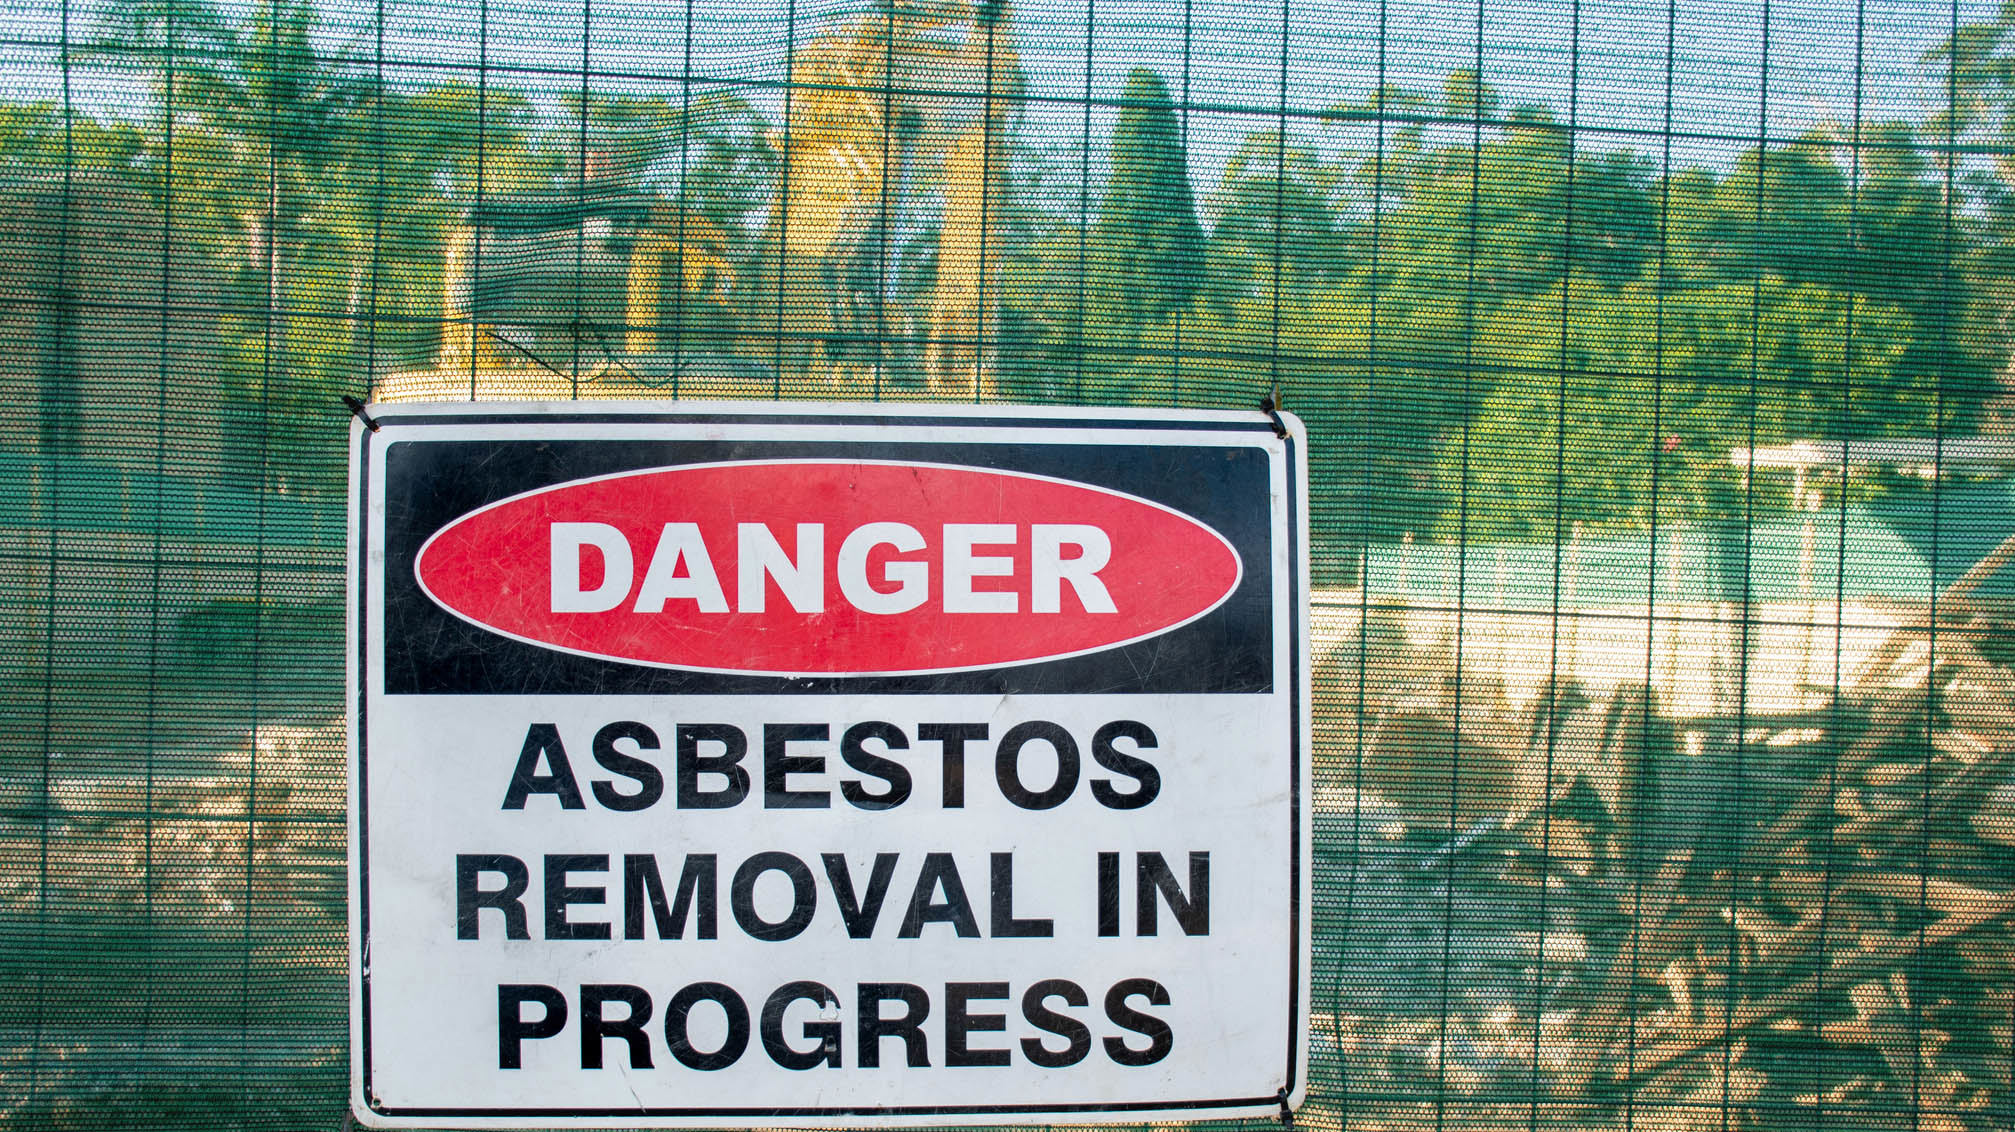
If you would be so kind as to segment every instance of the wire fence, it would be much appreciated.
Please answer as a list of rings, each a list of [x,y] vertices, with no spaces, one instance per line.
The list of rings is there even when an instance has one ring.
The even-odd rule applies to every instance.
[[[19,0],[0,4],[0,946],[0,1123],[23,1128],[338,1127],[345,1107],[343,627],[346,395],[364,400],[623,397],[971,400],[1251,407],[1273,395],[1311,426],[1317,676],[1316,953],[1310,1102],[1297,1121],[1326,1128],[1887,1128],[1981,1130],[2015,1127],[2015,541],[2008,327],[2015,310],[2015,11],[1978,1],[1288,0],[800,0],[757,6],[710,0]]]

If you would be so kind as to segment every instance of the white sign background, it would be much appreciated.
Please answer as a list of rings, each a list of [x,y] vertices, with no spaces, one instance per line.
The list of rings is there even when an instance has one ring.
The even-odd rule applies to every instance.
[[[509,406],[380,406],[381,432],[355,431],[352,538],[354,623],[351,818],[353,1110],[369,1126],[697,1126],[1136,1122],[1276,1114],[1304,1091],[1309,940],[1308,736],[1302,436],[1280,441],[1257,414],[1085,412],[822,406],[595,405]],[[531,438],[613,442],[671,438],[882,441],[895,461],[908,443],[1250,446],[1269,452],[1271,524],[1273,691],[1247,694],[1098,694],[422,695],[385,692],[385,503],[386,449],[393,443]],[[563,808],[550,792],[501,806],[532,724],[555,725],[584,793],[596,778],[633,790],[589,754],[597,729],[625,719],[651,727],[663,747],[640,753],[666,771],[665,799],[639,812]],[[652,854],[670,894],[688,853],[717,856],[718,939],[660,939],[647,909],[645,939],[624,939],[624,856]],[[1061,724],[1083,753],[1079,786],[1061,806],[1035,812],[1012,805],[995,782],[994,740],[1028,719]],[[764,851],[795,855],[814,875],[816,909],[809,927],[789,940],[752,939],[731,909],[730,883],[745,859]],[[702,1072],[680,1064],[666,1044],[665,1007],[682,987],[705,981],[733,987],[749,1011],[749,1045],[730,1067]],[[730,809],[676,809],[672,746],[679,724],[732,724],[749,736],[750,797]],[[840,799],[841,781],[884,787],[841,761],[839,737],[851,723],[892,722],[913,745],[890,753],[914,778],[909,801],[891,810],[861,810]],[[503,911],[479,909],[476,939],[458,938],[456,857],[505,854],[526,864],[528,939],[505,939]],[[909,1066],[901,1038],[878,1040],[879,1066],[861,1066],[856,989],[862,983],[910,983],[928,995],[927,1066]],[[1160,772],[1160,795],[1140,809],[1110,810],[1091,796],[1093,780],[1136,786],[1092,761],[1092,734],[1114,719],[1145,723],[1158,745],[1136,752]],[[597,984],[639,987],[651,998],[649,1068],[618,1038],[602,1039],[602,1068],[583,1068],[580,988]],[[770,993],[800,979],[830,987],[837,1004],[792,1003],[781,1028],[793,1048],[816,1048],[806,1024],[838,1021],[838,1068],[783,1069],[766,1052],[758,1027]],[[790,775],[790,790],[832,792],[830,809],[764,809],[762,729],[782,723],[828,724],[829,739],[791,742],[790,755],[823,758],[824,770]],[[1189,898],[1194,853],[1208,853],[1208,934],[1187,934],[1159,896],[1155,935],[1138,934],[1137,863],[1157,853]],[[899,931],[927,854],[950,854],[978,926],[974,939],[939,921],[904,939]],[[521,1066],[501,1068],[499,987],[537,984],[560,991],[570,1013],[558,1035],[520,1040]],[[1066,1040],[1025,1016],[1023,993],[1048,978],[1077,984],[1088,1003],[1045,1002],[1089,1029],[1090,1049],[1075,1065],[1044,1069],[1025,1056],[1025,1038],[1061,1050]],[[608,857],[607,871],[571,871],[564,883],[603,891],[564,908],[570,924],[611,924],[610,940],[546,939],[543,859],[560,853]],[[878,853],[899,856],[870,938],[850,939],[820,857],[843,854],[858,893]],[[1167,1005],[1132,996],[1129,1007],[1167,1023],[1168,1052],[1150,1065],[1120,1064],[1105,1039],[1147,1050],[1151,1037],[1108,1015],[1107,989],[1133,978],[1166,988]],[[946,1065],[950,984],[1006,984],[1005,996],[970,999],[970,1049],[1006,1051],[1008,1065]],[[945,808],[941,745],[917,740],[920,723],[985,723],[990,738],[967,744],[963,807]],[[1011,854],[1014,917],[1052,921],[1049,937],[992,938],[992,859]],[[1118,854],[1118,936],[1099,935],[1099,855]],[[711,1052],[725,1039],[724,1012],[704,1001],[687,1018],[692,1047]],[[774,870],[756,884],[754,910],[773,923],[791,909],[791,884]],[[1021,780],[1040,790],[1058,777],[1049,746],[1024,747]]]

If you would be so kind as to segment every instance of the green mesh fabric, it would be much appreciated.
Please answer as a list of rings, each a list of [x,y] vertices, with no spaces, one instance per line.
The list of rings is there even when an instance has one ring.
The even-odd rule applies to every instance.
[[[2015,11],[1981,0],[1279,0],[788,0],[0,0],[0,1125],[19,1129],[340,1128],[347,1080],[343,667],[346,395],[363,400],[573,398],[945,400],[1254,408],[1273,395],[1310,425],[1316,677],[1315,952],[1310,1100],[1295,1122],[1324,1129],[2005,1129],[2015,1124],[2015,498],[2008,327],[2015,314]]]

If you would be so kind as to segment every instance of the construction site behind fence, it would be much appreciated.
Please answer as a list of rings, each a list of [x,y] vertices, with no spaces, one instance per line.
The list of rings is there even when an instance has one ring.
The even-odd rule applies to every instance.
[[[341,1128],[349,1080],[345,859],[346,403],[619,399],[943,402],[1293,410],[1308,427],[1315,733],[1309,1094],[1294,1123],[1325,1129],[2005,1129],[2015,1125],[2015,494],[2015,11],[1980,0],[1672,1],[935,0],[739,5],[710,0],[43,0],[0,8],[0,1124],[21,1129]]]

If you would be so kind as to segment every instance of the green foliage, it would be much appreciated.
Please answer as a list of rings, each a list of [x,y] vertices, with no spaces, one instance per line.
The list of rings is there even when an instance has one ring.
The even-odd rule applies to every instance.
[[[1110,177],[1091,233],[1092,317],[1101,339],[1114,344],[1132,343],[1142,327],[1184,306],[1196,291],[1203,236],[1196,214],[1180,127],[1168,91],[1158,75],[1138,67],[1129,76],[1112,138]]]
[[[1132,364],[1150,328],[1184,309],[1205,282],[1203,230],[1197,218],[1180,124],[1164,82],[1151,71],[1138,67],[1130,73],[1112,138],[1109,177],[1089,224],[1059,217],[1018,217],[1011,223],[1025,231],[1018,249],[1006,251],[1001,293],[1002,386],[1021,398],[1082,400],[1090,389],[1101,399],[1114,399],[1108,383]]]
[[[1575,293],[1565,336],[1533,336],[1528,328],[1558,320],[1558,291],[1493,319],[1480,332],[1479,352],[1497,372],[1471,423],[1445,436],[1438,463],[1444,498],[1461,501],[1441,516],[1441,533],[1483,539],[1551,539],[1579,524],[1641,526],[1654,521],[1652,479],[1659,480],[1657,521],[1697,519],[1708,479],[1726,470],[1732,448],[1827,435],[1891,435],[1925,427],[1929,378],[1902,369],[1913,326],[1906,313],[1816,285],[1773,280],[1758,288],[1728,283],[1659,297],[1654,286],[1640,282],[1617,292]]]
[[[334,154],[332,141],[353,123],[365,89],[361,78],[343,58],[323,55],[311,40],[319,17],[309,0],[260,0],[241,24],[231,24],[219,9],[203,0],[111,0],[102,13],[103,37],[86,53],[149,73],[160,97],[237,143],[240,160],[271,159],[287,176],[304,179],[327,171]]]
[[[1018,400],[1083,402],[1094,386],[1088,384],[1124,364],[1133,347],[1107,349],[1099,335],[1087,273],[1079,268],[1091,262],[1089,233],[1073,224],[1053,224],[1030,238],[1018,254],[1010,255],[1003,271],[1001,301],[1002,383]]]
[[[1571,265],[1578,274],[1612,284],[1626,282],[1641,269],[1657,238],[1643,160],[1624,153],[1572,155],[1566,132],[1544,111],[1524,110],[1507,130],[1477,147],[1451,146],[1424,153],[1396,178],[1407,188],[1404,202],[1382,219],[1389,238],[1386,278],[1404,302],[1447,302],[1452,295],[1465,304],[1489,306],[1518,300],[1552,286]]]
[[[1255,130],[1230,156],[1219,179],[1202,281],[1187,305],[1154,312],[1139,302],[1114,318],[1094,261],[1089,299],[1081,296],[1075,226],[1053,224],[1011,274],[1006,298],[1026,347],[1024,395],[1045,396],[1059,374],[1111,374],[1131,400],[1257,395],[1278,380],[1316,435],[1318,526],[1383,539],[1405,534],[1546,540],[1575,524],[1627,526],[1650,523],[1654,474],[1661,520],[1698,518],[1736,447],[1801,439],[1926,434],[1971,420],[2001,353],[1974,313],[1957,319],[1949,296],[1991,292],[1979,271],[1961,275],[1954,242],[1978,235],[1947,223],[1939,173],[1918,133],[1902,122],[1864,125],[1858,154],[1823,133],[1739,155],[1726,169],[1685,168],[1662,180],[1640,154],[1579,150],[1548,110],[1524,106],[1499,119],[1496,93],[1470,73],[1456,72],[1434,96],[1395,89],[1328,113],[1340,125],[1397,117],[1381,152],[1339,152],[1311,139]],[[1095,254],[1114,227],[1104,217],[1085,242]],[[1435,107],[1448,126],[1420,128]]]
[[[1959,229],[1935,245],[1963,268],[1960,279],[1943,278],[1936,292],[1944,317],[1957,325],[1945,338],[1956,341],[1958,357],[1939,360],[1960,362],[1962,382],[1976,389],[1985,419],[1998,430],[2015,429],[2015,375],[2001,346],[2015,329],[2015,297],[2004,285],[2015,270],[2015,5],[2004,2],[1992,18],[1962,27],[1925,56],[1926,69],[1946,79],[1947,102],[1920,130],[1930,154],[1978,153],[1965,159],[1938,158],[1940,177],[1967,191],[1947,229]]]
[[[150,140],[147,132],[130,124],[116,121],[104,122],[85,116],[72,116],[67,137],[61,108],[47,101],[21,104],[0,104],[0,164],[13,169],[60,174],[67,156],[79,166],[97,172],[138,176],[148,155]]]
[[[996,313],[1000,391],[1031,399],[1246,402],[1277,381],[1314,430],[1327,487],[1318,505],[1374,539],[1434,533],[1549,539],[1557,490],[1563,523],[1648,523],[1653,470],[1665,505],[1745,442],[1921,433],[1991,420],[2015,307],[1999,282],[2015,270],[2015,199],[2005,161],[1947,170],[1938,157],[1946,136],[2005,151],[2015,140],[2015,38],[2008,12],[1961,32],[1924,62],[1954,71],[1956,112],[1926,120],[1828,127],[1717,166],[1659,173],[1640,152],[1587,149],[1547,107],[1506,107],[1484,75],[1462,68],[1417,91],[1391,86],[1286,132],[1256,128],[1226,158],[1200,223],[1181,118],[1160,75],[1136,67],[1122,89],[1103,181],[1078,192],[1021,192],[1003,225]],[[368,369],[425,367],[442,341],[444,265],[452,235],[478,200],[617,187],[708,220],[722,235],[732,286],[702,313],[711,350],[775,320],[774,253],[762,239],[781,168],[773,116],[733,92],[561,94],[549,104],[503,82],[381,83],[354,55],[331,49],[307,0],[260,0],[244,9],[198,0],[105,0],[86,60],[146,76],[162,107],[176,107],[172,140],[159,122],[102,122],[43,103],[0,106],[0,155],[18,170],[51,172],[69,158],[162,200],[179,226],[178,271],[205,277],[219,299],[209,358],[246,452],[259,429],[283,436]],[[928,290],[932,233],[918,231],[888,273],[907,310]],[[900,311],[868,324],[910,334]]]
[[[1222,313],[1238,298],[1264,294],[1271,303],[1276,263],[1281,289],[1298,294],[1341,274],[1347,264],[1330,202],[1342,172],[1300,141],[1271,130],[1251,133],[1228,160],[1214,204],[1217,218],[1209,246],[1210,297]]]

